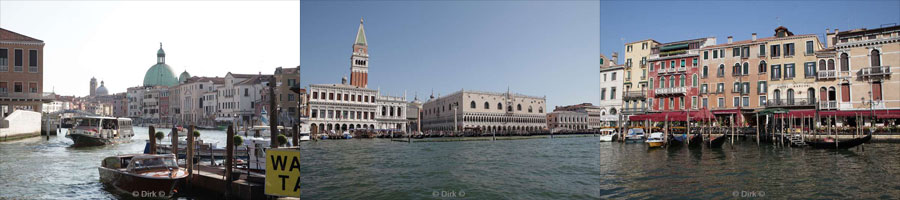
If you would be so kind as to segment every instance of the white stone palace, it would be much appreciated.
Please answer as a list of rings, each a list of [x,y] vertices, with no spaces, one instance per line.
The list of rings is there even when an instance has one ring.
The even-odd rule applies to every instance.
[[[446,96],[437,98],[433,97],[423,104],[422,117],[423,130],[428,131],[462,131],[467,130],[492,132],[497,131],[538,131],[547,129],[546,106],[546,98],[512,93],[508,91],[504,93],[473,91],[462,90]]]

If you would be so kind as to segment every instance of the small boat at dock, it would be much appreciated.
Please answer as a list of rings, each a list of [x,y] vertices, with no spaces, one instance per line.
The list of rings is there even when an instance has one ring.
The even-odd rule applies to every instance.
[[[614,141],[617,139],[618,135],[615,131],[615,129],[607,128],[606,129],[602,129],[599,131],[600,135],[600,141],[603,142],[609,142]]]
[[[652,132],[646,141],[646,143],[648,143],[649,148],[653,148],[662,147],[665,143],[665,141],[663,137],[663,133],[659,132],[654,132],[653,134]]]
[[[644,131],[643,129],[633,128],[629,130],[627,135],[625,136],[626,142],[644,142]]]
[[[724,134],[717,137],[710,139],[710,142],[706,143],[709,148],[722,148],[722,147],[725,142],[727,137]]]
[[[862,144],[866,143],[870,141],[872,137],[872,133],[870,131],[865,137],[852,139],[841,141],[834,139],[819,141],[807,141],[806,144],[812,148],[821,149],[846,149],[858,146]]]
[[[187,171],[177,165],[174,155],[170,154],[151,155],[147,154],[124,154],[105,158],[98,168],[101,182],[110,186],[121,192],[137,197],[143,197],[166,198],[173,196],[176,191],[177,184],[187,177]]]

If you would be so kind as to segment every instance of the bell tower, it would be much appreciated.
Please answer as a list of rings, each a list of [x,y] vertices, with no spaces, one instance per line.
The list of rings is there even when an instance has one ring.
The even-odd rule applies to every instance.
[[[363,24],[363,20],[361,17],[359,27],[355,42],[353,45],[353,52],[351,58],[351,68],[350,85],[357,86],[363,88],[367,88],[368,68],[368,60],[369,58],[367,50],[367,43],[364,29]]]

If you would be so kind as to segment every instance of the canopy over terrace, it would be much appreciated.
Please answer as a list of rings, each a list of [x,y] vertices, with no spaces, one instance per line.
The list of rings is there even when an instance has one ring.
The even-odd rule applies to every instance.
[[[832,110],[828,111],[819,111],[819,117],[854,117],[858,116],[863,117],[869,117],[874,116],[880,119],[900,119],[900,110],[865,110],[843,111],[835,111]],[[816,111],[817,110],[810,109],[806,110],[792,110],[785,113],[776,113],[773,115],[777,118],[792,118],[815,117]]]
[[[690,116],[690,121],[706,121],[715,119],[715,116],[708,110],[704,109],[699,111],[676,111],[656,113],[651,113],[639,115],[634,115],[629,117],[629,121],[642,121],[646,120],[655,121],[687,121],[688,115]]]

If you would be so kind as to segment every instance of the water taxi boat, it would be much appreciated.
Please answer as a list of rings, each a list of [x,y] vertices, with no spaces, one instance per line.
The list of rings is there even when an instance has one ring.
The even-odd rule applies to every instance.
[[[646,141],[647,142],[649,147],[651,148],[662,147],[665,143],[665,141],[663,137],[663,133],[659,132],[654,132],[653,134],[652,132]]]
[[[642,129],[637,128],[633,128],[629,130],[627,135],[625,136],[626,138],[626,142],[643,142],[644,140],[644,130]]]
[[[600,141],[603,142],[609,142],[614,141],[617,137],[618,134],[615,131],[615,129],[607,128],[606,129],[602,129],[598,132],[600,132]]]
[[[132,127],[132,120],[128,118],[96,117],[75,117],[71,118],[73,122],[72,128],[69,128],[66,136],[74,141],[73,146],[96,146],[129,142],[134,135]]]
[[[124,154],[105,158],[98,168],[101,182],[112,187],[121,192],[137,197],[146,197],[167,198],[172,196],[176,191],[176,187],[178,183],[187,177],[187,171],[177,165],[174,155],[170,154],[159,154],[155,155],[145,154]]]

